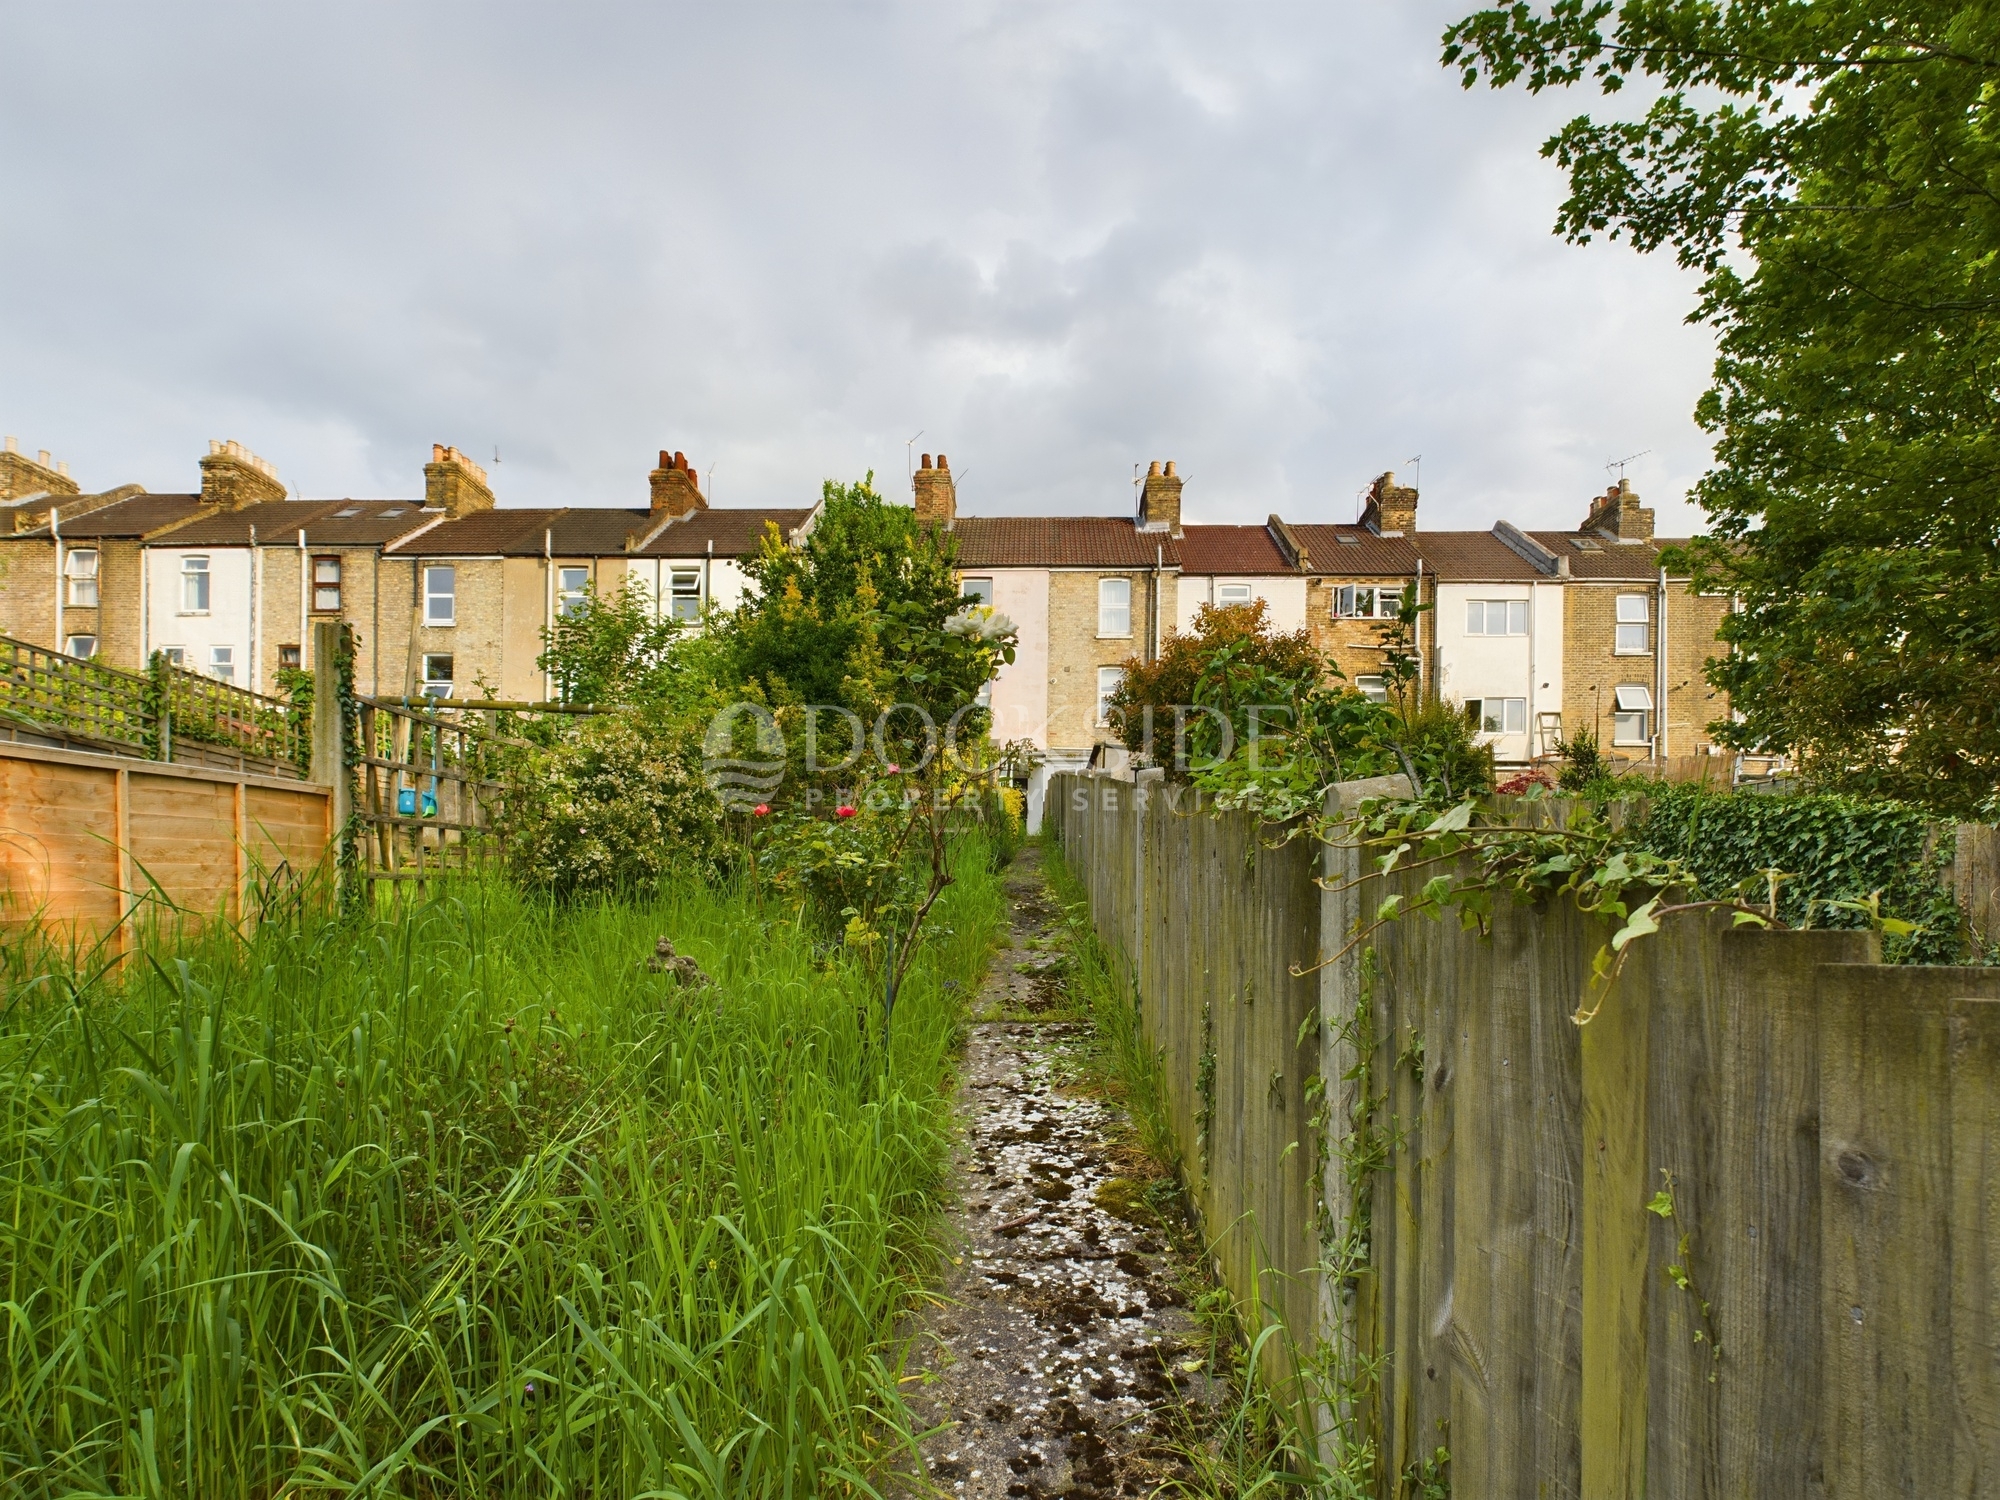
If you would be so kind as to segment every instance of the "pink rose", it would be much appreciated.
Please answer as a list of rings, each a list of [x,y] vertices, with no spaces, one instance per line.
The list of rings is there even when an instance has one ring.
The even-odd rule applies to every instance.
[[[836,815],[841,818],[848,818],[853,817],[856,813],[856,808],[850,805],[841,805],[836,810]]]
[[[768,804],[759,803],[753,810],[753,814],[758,817],[767,816],[770,810]]]

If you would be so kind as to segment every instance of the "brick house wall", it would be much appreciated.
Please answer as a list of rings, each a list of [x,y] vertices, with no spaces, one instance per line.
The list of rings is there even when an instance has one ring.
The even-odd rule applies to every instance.
[[[1086,751],[1093,745],[1119,743],[1113,731],[1096,723],[1099,668],[1122,666],[1131,658],[1146,656],[1153,617],[1155,580],[1158,585],[1159,616],[1162,634],[1179,609],[1175,574],[1120,570],[1098,571],[1057,571],[1048,574],[1048,720],[1046,745],[1053,751]],[[1131,581],[1131,636],[1102,639],[1098,634],[1100,579],[1119,576]]]
[[[1336,617],[1337,590],[1344,585],[1411,588],[1415,580],[1356,575],[1351,577],[1315,576],[1309,580],[1306,623],[1311,641],[1317,650],[1329,657],[1348,682],[1353,685],[1362,677],[1380,675],[1385,649],[1382,643],[1382,627],[1393,622]]]
[[[1728,608],[1727,598],[1695,595],[1684,580],[1669,580],[1665,590],[1665,662],[1658,659],[1661,589],[1656,579],[1570,581],[1565,625],[1566,689],[1563,702],[1565,734],[1585,727],[1595,732],[1604,751],[1621,759],[1643,759],[1649,752],[1645,745],[1613,743],[1614,690],[1621,685],[1644,685],[1655,698],[1656,730],[1664,728],[1666,756],[1703,753],[1714,741],[1707,726],[1728,716],[1727,698],[1706,681],[1705,662],[1722,652],[1715,635]],[[1647,653],[1620,655],[1616,650],[1616,603],[1620,595],[1645,597],[1648,611]]]

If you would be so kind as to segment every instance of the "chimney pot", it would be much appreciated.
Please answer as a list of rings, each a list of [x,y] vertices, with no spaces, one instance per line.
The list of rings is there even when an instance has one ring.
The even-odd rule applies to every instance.
[[[671,467],[671,462],[672,456],[670,451],[666,450],[659,451],[659,460],[658,467],[663,470]]]
[[[1158,460],[1150,462],[1147,474],[1147,478],[1161,477],[1161,464]]]
[[[683,451],[676,450],[673,455],[673,467],[678,470],[686,470],[689,464]]]
[[[19,453],[18,440],[15,436],[9,435],[5,437],[5,451],[12,453]]]
[[[949,468],[947,456],[940,452],[936,457],[936,463],[935,467],[939,470],[948,472]]]
[[[1165,462],[1164,475],[1167,477],[1174,477],[1176,473],[1175,461],[1170,460]]]
[[[51,458],[51,454],[49,450],[38,450],[38,462],[45,468],[50,466]]]

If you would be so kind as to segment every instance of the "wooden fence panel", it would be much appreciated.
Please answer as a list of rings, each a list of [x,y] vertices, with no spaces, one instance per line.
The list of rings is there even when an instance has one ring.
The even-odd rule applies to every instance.
[[[1953,1187],[1949,1236],[1952,1277],[1952,1358],[1963,1451],[1957,1466],[1972,1495],[2000,1494],[2000,1005],[1986,999],[1953,1000],[1948,1018],[1951,1030]]]
[[[319,867],[330,844],[328,788],[272,778],[247,777],[134,759],[0,743],[0,874],[8,899],[3,921],[16,925],[38,917],[81,938],[112,929],[129,909],[144,907],[240,922],[246,914],[244,889],[282,864],[301,877]]]

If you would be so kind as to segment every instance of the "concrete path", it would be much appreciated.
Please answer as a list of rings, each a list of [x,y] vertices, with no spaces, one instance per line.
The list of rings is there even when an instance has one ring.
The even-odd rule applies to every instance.
[[[1150,1493],[1180,1468],[1168,1444],[1174,1434],[1200,1429],[1188,1407],[1210,1407],[1221,1392],[1203,1370],[1207,1345],[1186,1307],[1185,1275],[1143,1193],[1157,1171],[1127,1137],[1119,1110],[1089,1088],[1080,1053],[1090,1033],[1063,1001],[1059,920],[1032,846],[1017,859],[1006,884],[1013,910],[1009,943],[996,957],[976,1002],[959,1097],[966,1132],[960,1153],[948,1304],[930,1312],[912,1354],[911,1402],[924,1425],[945,1425],[922,1449],[934,1484],[948,1496],[1083,1500]]]

